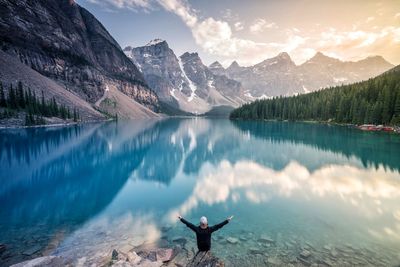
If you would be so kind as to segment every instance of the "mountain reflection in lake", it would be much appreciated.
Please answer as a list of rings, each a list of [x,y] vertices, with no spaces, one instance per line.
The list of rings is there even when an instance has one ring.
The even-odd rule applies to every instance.
[[[274,263],[285,265],[298,262],[299,255],[304,248],[312,252],[308,262],[338,265],[360,265],[387,266],[400,264],[400,137],[396,135],[362,132],[351,128],[313,124],[274,122],[232,122],[225,120],[188,119],[171,119],[160,121],[135,121],[87,125],[63,128],[0,130],[0,204],[0,243],[7,244],[7,250],[0,255],[0,265],[6,265],[41,255],[53,254],[70,255],[75,258],[86,257],[87,264],[94,258],[109,254],[111,249],[126,246],[134,247],[146,242],[173,246],[173,239],[178,236],[186,236],[186,249],[195,247],[194,237],[190,231],[176,220],[177,213],[196,223],[201,215],[207,215],[211,223],[216,223],[232,214],[236,216],[230,224],[215,235],[212,251],[226,261],[227,266],[253,266]],[[227,243],[226,237],[239,238],[238,244]],[[273,242],[260,241],[260,235],[268,236]]]

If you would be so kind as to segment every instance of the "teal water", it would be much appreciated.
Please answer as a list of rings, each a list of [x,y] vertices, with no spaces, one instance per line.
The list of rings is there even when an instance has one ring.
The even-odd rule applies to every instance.
[[[194,235],[182,224],[177,222],[176,216],[180,214],[195,224],[203,214],[207,216],[211,224],[219,222],[230,215],[235,216],[232,222],[215,234],[212,246],[213,252],[224,259],[228,266],[251,266],[300,264],[299,255],[305,248],[312,253],[306,260],[310,263],[325,263],[338,266],[398,266],[400,262],[400,135],[363,132],[352,128],[315,124],[276,122],[233,122],[226,120],[186,119],[170,119],[161,121],[147,121],[115,122],[58,128],[0,130],[0,243],[6,244],[7,250],[0,254],[0,266],[7,265],[37,256],[53,254],[74,257],[83,265],[90,263],[93,258],[108,255],[113,248],[138,246],[144,243],[155,243],[165,246],[175,246],[174,239],[185,236],[186,242],[179,244],[190,250],[195,247]],[[228,237],[237,238],[237,244],[226,242]],[[267,236],[274,242],[267,242],[259,237]]]

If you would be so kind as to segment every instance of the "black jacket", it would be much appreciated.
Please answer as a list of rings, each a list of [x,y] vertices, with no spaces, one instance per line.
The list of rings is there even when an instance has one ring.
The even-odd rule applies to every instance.
[[[197,242],[198,250],[201,251],[206,251],[210,250],[211,246],[211,234],[221,228],[229,222],[230,221],[226,220],[219,224],[203,229],[199,226],[196,226],[182,218],[181,221],[188,227],[196,233]]]

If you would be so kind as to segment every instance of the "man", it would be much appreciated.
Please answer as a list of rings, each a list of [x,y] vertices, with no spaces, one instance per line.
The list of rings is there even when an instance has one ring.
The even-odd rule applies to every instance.
[[[178,217],[182,223],[183,223],[192,230],[196,233],[197,242],[198,250],[201,251],[209,251],[211,247],[211,234],[221,228],[232,220],[233,216],[228,217],[226,220],[219,224],[209,227],[208,224],[207,218],[204,216],[200,218],[200,225],[196,226],[191,223],[187,221],[179,215]]]

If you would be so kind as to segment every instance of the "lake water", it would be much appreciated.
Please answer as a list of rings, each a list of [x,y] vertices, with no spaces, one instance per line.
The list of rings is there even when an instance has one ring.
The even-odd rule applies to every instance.
[[[213,235],[212,251],[225,260],[227,266],[262,266],[268,264],[286,265],[299,263],[299,255],[305,249],[312,253],[306,260],[311,263],[324,263],[339,266],[398,266],[400,262],[400,135],[364,132],[345,127],[300,123],[272,122],[240,122],[225,120],[191,119],[170,119],[161,121],[124,121],[59,128],[0,130],[0,243],[6,244],[7,250],[0,254],[0,266],[6,265],[42,255],[56,254],[74,257],[83,265],[90,263],[92,258],[109,254],[113,248],[140,246],[143,242],[174,246],[177,239],[188,251],[195,248],[194,234],[176,219],[178,213],[196,224],[202,215],[208,216],[210,224],[217,223],[234,214],[233,221]],[[228,237],[238,238],[235,244],[227,242]]]

